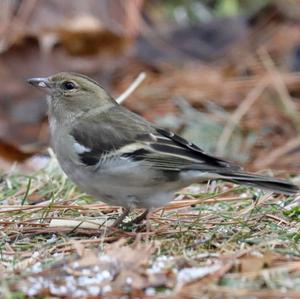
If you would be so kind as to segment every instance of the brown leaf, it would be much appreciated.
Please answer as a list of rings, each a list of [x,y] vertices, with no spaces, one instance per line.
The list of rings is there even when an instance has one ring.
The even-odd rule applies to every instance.
[[[242,258],[240,261],[240,270],[242,273],[247,272],[253,272],[261,270],[264,266],[264,261],[263,257],[249,256],[248,257]]]

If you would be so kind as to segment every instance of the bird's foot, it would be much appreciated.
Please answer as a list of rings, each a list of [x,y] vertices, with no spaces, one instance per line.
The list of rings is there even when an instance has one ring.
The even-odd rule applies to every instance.
[[[149,213],[149,211],[147,208],[144,212],[129,222],[127,223],[130,224],[139,224],[144,220],[146,219],[148,221],[147,217]]]
[[[129,215],[130,211],[130,209],[128,208],[124,208],[122,214],[115,220],[111,226],[112,227],[117,227],[121,224],[122,224],[124,219]]]

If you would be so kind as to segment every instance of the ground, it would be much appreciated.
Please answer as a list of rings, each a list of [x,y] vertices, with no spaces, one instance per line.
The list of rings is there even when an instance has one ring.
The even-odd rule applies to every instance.
[[[45,168],[32,176],[18,174],[18,170],[13,170],[2,178],[0,190],[1,194],[0,221],[1,230],[0,289],[1,298],[188,298],[300,298],[299,218],[300,212],[297,198],[263,192],[222,182],[212,182],[206,185],[194,185],[178,193],[170,204],[153,212],[150,218],[150,228],[143,225],[138,226],[124,225],[116,229],[109,228],[107,219],[116,217],[119,211],[119,207],[109,207],[80,192],[62,173],[53,158]],[[135,211],[131,217],[135,216],[139,211]]]

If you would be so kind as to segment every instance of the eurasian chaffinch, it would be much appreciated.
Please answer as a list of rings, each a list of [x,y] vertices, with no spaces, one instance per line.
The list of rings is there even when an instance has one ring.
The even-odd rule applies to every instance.
[[[124,208],[123,214],[116,220],[115,225],[120,224],[132,208],[144,208],[145,212],[137,220],[141,220],[151,208],[160,207],[171,201],[176,191],[191,184],[205,180],[220,179],[270,190],[281,193],[292,194],[299,192],[298,187],[284,180],[244,172],[237,165],[208,154],[194,144],[173,133],[158,127],[120,105],[95,81],[81,74],[62,72],[46,78],[32,78],[27,81],[33,85],[44,89],[48,94],[50,133],[54,151],[63,170],[83,191],[110,205],[118,205]]]

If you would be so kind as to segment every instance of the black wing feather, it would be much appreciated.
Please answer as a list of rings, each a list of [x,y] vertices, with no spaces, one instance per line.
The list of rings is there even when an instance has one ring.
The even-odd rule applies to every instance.
[[[162,135],[169,138],[171,140],[176,144],[180,145],[181,147],[181,153],[184,148],[187,155],[191,155],[197,159],[199,163],[203,164],[206,163],[210,165],[210,166],[221,167],[231,168],[232,170],[236,169],[237,170],[241,168],[235,164],[221,159],[210,155],[206,153],[199,147],[198,146],[171,132],[160,128],[156,128],[157,132]]]

